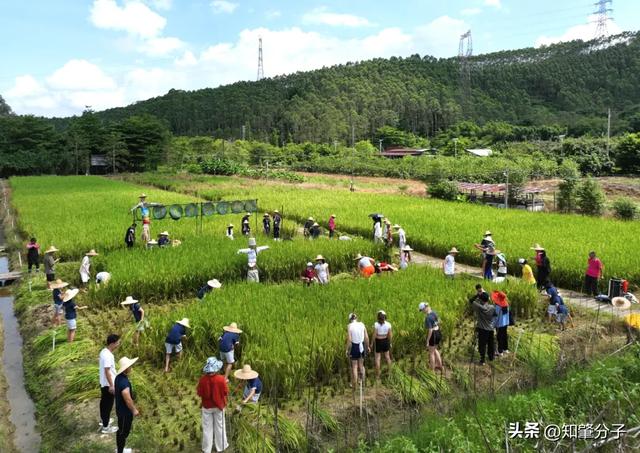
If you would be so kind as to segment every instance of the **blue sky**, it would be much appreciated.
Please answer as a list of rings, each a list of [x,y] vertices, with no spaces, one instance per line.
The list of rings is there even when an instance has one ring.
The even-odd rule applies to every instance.
[[[592,37],[595,31],[593,0],[537,0],[455,0],[445,1],[411,0],[381,1],[203,0],[0,0],[0,57],[3,64],[0,73],[0,93],[17,113],[56,116],[79,114],[87,104],[98,110],[123,105],[165,93],[172,88],[192,90],[256,78],[258,37],[263,38],[265,76],[272,76],[376,57],[407,56],[415,53],[447,57],[457,55],[459,35],[472,29],[474,54],[547,44],[563,40]],[[608,27],[611,32],[637,29],[640,15],[640,0],[614,0],[611,6],[614,10]]]

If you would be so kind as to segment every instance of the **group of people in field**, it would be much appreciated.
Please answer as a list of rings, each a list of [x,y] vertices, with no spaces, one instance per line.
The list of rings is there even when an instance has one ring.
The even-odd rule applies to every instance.
[[[228,385],[230,376],[238,379],[242,392],[239,402],[244,405],[258,402],[264,387],[258,373],[247,363],[232,373],[242,332],[234,322],[224,326],[218,340],[218,356],[206,359],[196,391],[201,399],[203,440],[202,447],[203,452],[224,451],[227,447],[225,412],[230,394]],[[99,356],[100,403],[101,433],[106,434],[116,433],[117,452],[123,452],[134,419],[141,414],[136,405],[131,376],[131,371],[138,358],[121,357],[116,369],[114,351],[122,344],[120,335],[110,334]],[[475,293],[468,300],[475,317],[475,334],[481,366],[509,353],[508,327],[516,323],[506,292],[500,291],[488,292],[478,283]],[[382,361],[392,366],[393,329],[385,310],[378,310],[369,330],[356,313],[349,313],[346,333],[345,352],[350,361],[350,381],[354,389],[365,380],[365,357],[373,352],[376,378],[380,380]],[[88,308],[76,305],[75,300],[80,290],[57,278],[55,272],[57,249],[52,245],[44,253],[43,263],[48,287],[53,295],[53,325],[58,326],[64,313],[67,326],[67,341],[71,343],[75,338],[77,311]],[[537,244],[532,247],[535,253],[536,276],[526,258],[519,259],[523,280],[544,290],[549,299],[548,320],[557,321],[563,330],[571,317],[560,293],[551,282],[551,264],[544,248]],[[396,245],[399,249],[399,269],[406,269],[412,259],[404,228],[379,214],[373,214],[373,241],[391,247]],[[483,278],[501,283],[507,276],[507,257],[496,246],[490,231],[486,231],[481,242],[473,245],[480,251]],[[425,343],[431,369],[442,372],[444,368],[439,346],[443,339],[439,317],[428,302],[419,302],[418,309],[424,316]],[[174,322],[165,339],[164,373],[170,372],[172,356],[179,360],[183,351],[183,342],[191,328],[189,318],[183,318]],[[267,244],[259,247],[251,232],[248,213],[242,218],[242,234],[248,237],[248,247],[236,251],[247,256],[246,278],[247,282],[260,282],[258,255],[270,248]],[[120,305],[130,311],[133,324],[132,345],[137,348],[141,336],[149,325],[148,314],[134,297],[128,295]],[[313,262],[309,261],[300,278],[304,285],[329,284],[331,277],[329,265],[323,255],[317,255]],[[354,259],[358,274],[365,279],[383,272],[398,270],[393,264],[358,254]],[[587,262],[584,285],[589,294],[596,295],[604,266],[592,251]],[[158,204],[146,202],[146,195],[142,194],[139,202],[132,210],[139,209],[142,215],[144,240],[147,245],[151,241],[149,208]],[[271,217],[267,212],[263,218],[264,234],[280,240],[281,216],[276,209]],[[28,270],[39,272],[41,247],[33,237],[27,245]],[[81,286],[87,287],[91,279],[91,259],[99,254],[94,249],[83,256],[79,270]],[[441,264],[445,278],[452,279],[456,277],[456,258],[460,252],[452,246]],[[212,278],[198,289],[197,297],[202,300],[209,293],[222,287],[222,282]],[[319,237],[319,226],[311,216],[303,227],[304,236],[313,239]],[[135,243],[135,222],[127,231],[125,239],[128,248]],[[331,215],[328,222],[329,238],[336,237],[336,215]],[[95,275],[96,285],[107,283],[111,277],[107,271]],[[169,232],[162,232],[156,245],[160,247],[170,245]],[[116,427],[110,417],[114,403],[118,421]],[[233,240],[233,224],[228,224],[226,236]]]

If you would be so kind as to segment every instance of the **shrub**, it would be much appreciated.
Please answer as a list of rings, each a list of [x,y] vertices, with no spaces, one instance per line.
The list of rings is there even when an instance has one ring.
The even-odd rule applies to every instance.
[[[582,183],[577,190],[576,194],[579,211],[584,214],[594,216],[600,216],[604,213],[605,207],[605,196],[599,184],[593,178],[587,178]]]
[[[241,166],[234,162],[227,159],[217,158],[213,158],[202,161],[200,164],[203,172],[208,174],[221,175],[233,175],[237,173],[241,170]]]
[[[452,201],[457,199],[459,192],[458,187],[456,183],[452,181],[441,181],[431,185],[427,188],[429,195],[433,198],[435,198]]]
[[[638,206],[629,198],[625,197],[621,197],[616,199],[612,206],[614,212],[614,216],[619,219],[624,220],[634,220],[637,215]]]

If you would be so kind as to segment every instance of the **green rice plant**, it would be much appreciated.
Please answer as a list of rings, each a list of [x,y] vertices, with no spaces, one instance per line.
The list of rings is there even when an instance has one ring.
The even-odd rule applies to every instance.
[[[316,404],[314,404],[311,409],[311,414],[314,420],[316,420],[325,432],[330,433],[334,433],[342,429],[342,425],[338,419],[333,416],[326,410]]]
[[[36,368],[41,372],[45,372],[51,370],[60,368],[67,364],[81,360],[87,357],[97,357],[98,349],[93,341],[88,339],[81,339],[71,343],[62,343],[56,346],[56,349],[48,352],[40,357],[37,362]]]
[[[559,354],[558,338],[554,335],[544,333],[528,332],[524,332],[520,339],[517,354],[517,359],[524,363],[535,373],[537,377],[548,377],[553,373],[556,367]]]
[[[429,387],[420,380],[408,374],[402,370],[397,366],[393,366],[390,370],[388,378],[388,384],[394,391],[402,402],[406,404],[413,404],[422,405],[431,401],[434,394]]]

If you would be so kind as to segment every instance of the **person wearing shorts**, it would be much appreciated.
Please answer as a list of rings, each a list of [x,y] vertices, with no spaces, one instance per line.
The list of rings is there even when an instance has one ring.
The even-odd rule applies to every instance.
[[[354,259],[357,263],[358,268],[360,273],[364,278],[368,278],[375,274],[375,265],[374,267],[375,262],[372,258],[366,257],[361,256],[363,255],[358,254]]]
[[[60,324],[61,317],[64,312],[63,304],[64,288],[69,284],[59,279],[49,285],[52,291],[53,301],[53,316],[52,323],[55,328]]]
[[[164,371],[165,373],[169,372],[170,359],[172,352],[176,354],[178,360],[181,356],[182,348],[182,340],[186,335],[186,329],[190,327],[189,318],[184,318],[174,323],[165,340],[165,366]]]
[[[427,331],[427,344],[429,352],[429,361],[430,365],[433,370],[443,370],[442,362],[438,347],[442,339],[441,332],[439,326],[439,319],[437,313],[431,309],[430,305],[424,301],[419,304],[419,311],[425,314],[424,326]]]
[[[225,378],[228,379],[235,360],[235,348],[239,343],[240,335],[243,331],[238,328],[236,323],[232,322],[227,326],[223,326],[223,333],[219,338],[219,345],[220,357],[225,365]]]
[[[355,388],[358,382],[358,374],[360,374],[362,383],[364,382],[365,376],[364,359],[367,352],[370,352],[370,343],[365,325],[359,321],[355,313],[351,313],[348,318],[349,322],[347,329],[347,345],[346,354],[351,359],[352,371],[352,388]]]
[[[77,310],[86,309],[88,306],[77,306],[74,299],[80,291],[77,289],[72,289],[67,291],[66,291],[63,297],[63,305],[67,327],[67,343],[72,343],[74,340],[77,327]]]
[[[139,301],[135,299],[131,296],[127,296],[127,298],[120,304],[124,307],[129,307],[132,313],[136,326],[135,331],[133,337],[133,342],[134,346],[138,346],[140,333],[145,331],[146,324],[149,322],[145,318],[145,310],[140,306]]]
[[[392,363],[390,353],[392,337],[392,326],[387,320],[387,315],[383,310],[379,310],[377,314],[377,321],[374,325],[373,337],[373,341],[369,348],[375,347],[375,358],[376,376],[377,380],[380,380],[381,370],[381,359],[383,354],[387,364],[390,368]]]

